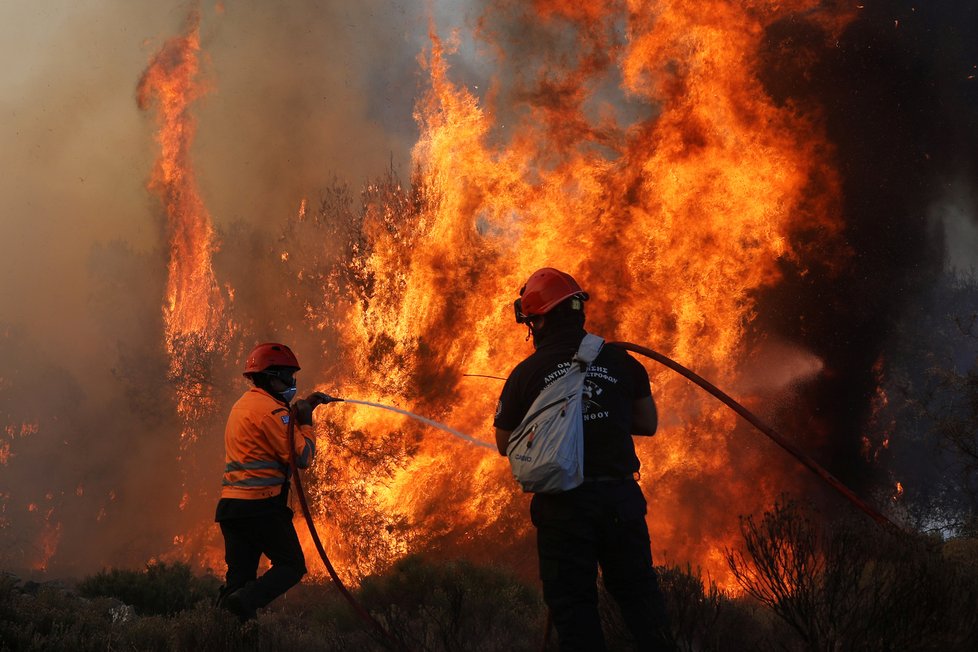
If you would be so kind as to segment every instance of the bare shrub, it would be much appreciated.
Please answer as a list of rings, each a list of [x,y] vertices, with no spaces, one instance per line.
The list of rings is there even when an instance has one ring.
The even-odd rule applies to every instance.
[[[656,567],[659,583],[667,604],[672,640],[676,650],[683,652],[735,652],[778,647],[773,642],[784,638],[780,621],[773,623],[767,611],[758,614],[759,608],[754,600],[729,596],[712,581],[705,583],[699,571],[688,566]],[[599,582],[599,609],[608,650],[623,651],[634,650],[634,642],[614,600]]]
[[[843,519],[822,527],[810,511],[790,502],[779,502],[758,521],[751,516],[740,519],[746,552],[727,551],[727,562],[743,589],[769,608],[791,627],[807,650],[890,649],[939,650],[963,649],[978,631],[978,615],[974,607],[978,598],[978,577],[972,569],[943,557],[940,542],[917,535],[881,529],[865,520]]]

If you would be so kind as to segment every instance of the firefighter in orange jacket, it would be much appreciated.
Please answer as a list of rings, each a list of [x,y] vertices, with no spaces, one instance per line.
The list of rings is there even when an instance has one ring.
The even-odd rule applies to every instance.
[[[300,581],[306,571],[303,552],[293,525],[293,512],[288,505],[290,462],[288,432],[290,418],[296,418],[294,440],[296,465],[300,468],[309,467],[315,452],[312,414],[315,406],[330,401],[329,397],[317,392],[292,404],[296,391],[294,375],[301,368],[293,352],[283,344],[265,343],[259,345],[249,354],[243,374],[255,384],[232,406],[225,432],[226,460],[221,497],[217,507],[215,520],[219,523],[225,543],[226,583],[221,589],[218,604],[238,616],[242,621],[254,618],[258,609],[263,607]],[[263,554],[271,561],[271,569],[257,578],[258,562]]]

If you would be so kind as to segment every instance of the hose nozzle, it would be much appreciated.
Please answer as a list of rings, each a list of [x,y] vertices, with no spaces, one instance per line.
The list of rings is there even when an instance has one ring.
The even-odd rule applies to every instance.
[[[323,405],[335,402],[341,402],[345,399],[331,396],[322,392],[315,392],[305,399],[312,405],[313,409],[319,405]]]

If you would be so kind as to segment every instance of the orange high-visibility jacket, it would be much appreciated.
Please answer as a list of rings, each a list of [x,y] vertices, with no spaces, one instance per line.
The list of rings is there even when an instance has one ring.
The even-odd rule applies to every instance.
[[[289,457],[288,434],[289,412],[286,405],[261,388],[251,388],[232,406],[225,432],[226,463],[221,498],[261,499],[279,495],[289,478]],[[296,465],[307,469],[316,451],[312,426],[297,424],[295,435]]]

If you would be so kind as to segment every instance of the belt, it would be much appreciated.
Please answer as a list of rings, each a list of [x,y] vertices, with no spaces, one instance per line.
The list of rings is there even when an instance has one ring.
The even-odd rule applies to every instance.
[[[622,483],[632,481],[638,481],[640,478],[640,474],[637,472],[626,476],[606,476],[602,475],[594,476],[586,476],[583,480],[584,483]]]

